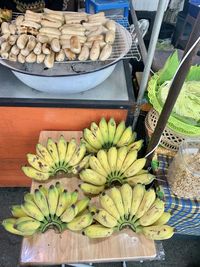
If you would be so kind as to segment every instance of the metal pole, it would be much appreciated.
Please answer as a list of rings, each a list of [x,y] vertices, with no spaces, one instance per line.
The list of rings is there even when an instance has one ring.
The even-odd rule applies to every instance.
[[[147,85],[153,59],[155,52],[155,50],[159,34],[163,18],[166,5],[167,4],[169,0],[159,0],[158,8],[157,10],[153,28],[150,42],[148,52],[147,58],[145,63],[145,67],[143,73],[140,87],[138,96],[137,101],[134,119],[133,125],[133,129],[135,128],[139,115],[140,111],[140,107]]]
[[[133,23],[135,27],[136,34],[138,39],[138,43],[140,48],[140,50],[142,57],[143,62],[146,62],[147,54],[147,52],[145,44],[140,30],[139,27],[137,16],[135,10],[133,6],[133,1],[131,0],[129,2],[131,15]]]

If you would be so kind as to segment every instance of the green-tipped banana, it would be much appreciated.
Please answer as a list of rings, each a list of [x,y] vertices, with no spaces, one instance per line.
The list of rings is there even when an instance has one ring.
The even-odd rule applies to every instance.
[[[112,117],[108,122],[108,140],[109,144],[112,144],[113,142],[116,130],[116,123],[114,119]]]
[[[59,156],[57,146],[55,142],[50,138],[48,138],[47,143],[47,149],[54,161],[56,166],[59,167]]]
[[[168,212],[164,212],[158,220],[153,224],[154,226],[159,225],[163,225],[167,223],[170,219],[171,218],[171,214]]]
[[[90,169],[87,169],[83,170],[80,174],[80,176],[81,180],[87,183],[91,183],[98,186],[104,185],[106,182],[106,177]]]
[[[56,189],[57,188],[59,195],[59,197],[61,193],[65,190],[61,183],[58,181],[57,181],[55,185]]]
[[[150,184],[155,178],[155,176],[149,173],[143,173],[145,174],[136,175],[132,177],[127,178],[126,181],[128,183],[132,186],[136,186],[135,185],[140,183],[146,185]]]
[[[143,198],[146,191],[144,186],[142,184],[138,184],[133,188],[132,199],[130,214],[130,218],[131,220],[138,210],[139,207],[141,203]]]
[[[40,210],[47,219],[48,221],[49,217],[49,209],[47,200],[43,192],[42,192],[38,189],[36,189],[34,193],[34,201]]]
[[[142,233],[148,238],[154,240],[163,240],[168,239],[172,237],[174,233],[174,228],[170,226],[166,225],[161,225],[157,226],[151,226],[143,227],[142,229]]]
[[[115,229],[105,227],[101,225],[90,225],[92,226],[88,226],[83,232],[84,235],[90,238],[103,238],[111,236],[114,230]]]
[[[119,212],[121,218],[124,218],[125,213],[124,208],[122,197],[119,189],[115,187],[114,187],[110,189],[110,196],[112,199],[118,211],[118,214]]]
[[[87,213],[82,215],[81,215],[72,220],[71,222],[67,223],[67,228],[72,231],[80,231],[92,224],[93,220],[93,215],[92,217],[91,213]]]
[[[109,139],[109,135],[107,122],[105,118],[102,118],[99,123],[99,128],[103,137],[104,143],[105,148],[107,145],[108,147]]]
[[[164,202],[161,200],[157,198],[150,208],[149,209],[139,220],[140,225],[144,226],[148,226],[151,225],[157,221],[162,215],[164,211]]]
[[[116,218],[115,218],[111,215],[106,210],[102,209],[99,210],[98,209],[94,216],[94,219],[102,225],[106,227],[112,228],[116,226],[117,226],[118,223]]]
[[[132,200],[132,188],[127,184],[123,184],[121,187],[121,191],[122,199],[124,207],[125,217],[127,220],[129,217],[131,208]]]
[[[35,180],[41,181],[45,181],[49,179],[50,175],[50,173],[44,173],[37,170],[31,167],[25,166],[24,167],[23,165],[22,170],[26,176]]]
[[[43,221],[44,220],[44,216],[37,206],[32,202],[26,202],[22,205],[21,206],[23,211],[29,216],[39,221]]]
[[[121,121],[118,125],[116,129],[114,138],[113,143],[113,145],[118,145],[118,143],[120,139],[121,138],[123,133],[126,128],[125,123],[124,121]]]
[[[100,186],[97,186],[86,183],[82,183],[80,186],[81,190],[86,194],[97,195],[103,191],[105,187],[104,185]]]
[[[52,184],[49,188],[48,193],[48,199],[49,213],[52,219],[53,219],[54,215],[55,215],[58,203],[59,197],[59,193],[57,188],[53,185]]]
[[[111,197],[109,197],[106,193],[102,193],[99,198],[100,203],[103,208],[104,209],[117,220],[121,219],[120,218],[120,215],[116,207],[114,202]]]
[[[64,166],[65,162],[65,158],[67,149],[67,143],[64,137],[61,135],[58,141],[57,146],[59,158],[59,166]]]
[[[27,154],[27,160],[32,167],[41,172],[49,172],[51,171],[51,167],[40,157],[37,155],[31,154]]]
[[[68,223],[72,221],[74,219],[78,212],[77,207],[74,205],[71,206],[62,214],[60,218],[62,222]]]
[[[13,205],[11,208],[11,212],[13,216],[13,217],[18,218],[23,217],[28,215],[22,210],[21,205]]]
[[[58,203],[56,211],[56,216],[59,217],[63,214],[66,209],[71,205],[71,194],[66,191],[68,190],[65,190],[60,194]]]
[[[77,202],[78,198],[78,190],[75,190],[75,191],[71,193],[71,205],[75,204]]]

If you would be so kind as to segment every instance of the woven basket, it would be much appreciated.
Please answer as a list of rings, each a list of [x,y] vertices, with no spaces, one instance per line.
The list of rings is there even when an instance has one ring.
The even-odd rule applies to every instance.
[[[176,133],[172,130],[170,128],[166,127],[162,134],[161,141],[160,145],[161,144],[164,147],[173,151],[177,151],[179,148],[179,146],[181,143],[185,138],[184,136]],[[145,119],[145,126],[149,136],[150,137],[154,131],[155,128],[158,121],[159,116],[158,112],[154,109],[151,109],[148,113]]]

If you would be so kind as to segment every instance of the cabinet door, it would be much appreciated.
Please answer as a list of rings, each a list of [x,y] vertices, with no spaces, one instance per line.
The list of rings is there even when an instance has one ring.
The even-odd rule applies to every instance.
[[[32,180],[25,176],[21,170],[21,166],[27,163],[26,158],[26,153],[35,153],[35,146],[38,140],[40,131],[45,130],[83,130],[84,128],[89,126],[92,121],[99,121],[101,117],[109,118],[112,116],[118,121],[127,119],[127,110],[111,109],[95,109],[63,108],[56,108],[10,107],[0,107],[0,186],[30,186]]]

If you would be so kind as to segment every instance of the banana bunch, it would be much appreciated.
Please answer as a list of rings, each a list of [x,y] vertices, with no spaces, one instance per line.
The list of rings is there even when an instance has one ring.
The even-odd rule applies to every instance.
[[[93,206],[90,207],[90,211],[94,214],[93,218],[97,222],[83,229],[83,234],[91,238],[104,238],[110,236],[113,232],[118,231],[126,227],[130,228],[135,232],[144,234],[147,238],[155,240],[161,240],[170,238],[174,234],[174,229],[166,224],[170,218],[170,214],[164,211],[164,202],[156,197],[155,191],[153,189],[145,190],[145,185],[138,184],[132,189],[129,184],[123,184],[120,188],[114,187],[110,189],[108,193],[102,193],[99,197],[100,208]]]
[[[48,178],[55,175],[59,172],[64,172],[70,174],[76,174],[86,166],[90,157],[88,156],[85,157],[86,149],[85,144],[81,143],[79,147],[74,138],[67,142],[63,136],[61,136],[56,144],[51,138],[48,139],[46,147],[41,144],[37,144],[36,149],[36,155],[32,154],[27,154],[27,158],[28,162],[31,166],[23,166],[22,169],[25,175],[33,179],[40,181],[44,181],[50,179]]]
[[[86,197],[78,201],[78,192],[76,191],[70,193],[62,187],[58,181],[55,186],[51,185],[48,189],[42,185],[32,193],[27,193],[24,197],[24,203],[21,205],[16,205],[12,206],[11,211],[13,218],[9,218],[4,220],[2,224],[6,230],[14,234],[24,236],[30,236],[38,232],[44,232],[50,228],[53,228],[59,232],[61,232],[66,229],[73,231],[79,231],[90,225],[93,221],[93,217],[91,213],[87,208],[89,204],[90,199]]]
[[[119,147],[127,146],[129,150],[133,149],[137,149],[137,150],[141,149],[143,142],[143,140],[138,140],[140,141],[135,142],[136,137],[136,133],[132,131],[132,130],[131,126],[130,126],[126,128],[125,123],[126,122],[122,121],[117,125],[114,119],[112,118],[107,122],[105,118],[102,118],[99,123],[99,125],[98,125],[94,122],[91,123],[90,129],[86,128],[83,132],[83,142],[84,142],[86,146],[87,152],[92,153],[96,153],[101,149],[108,149],[112,147],[112,146]]]
[[[96,156],[92,155],[89,159],[89,164],[90,168],[85,169],[81,171],[79,175],[81,180],[84,182],[80,186],[83,192],[87,194],[98,194],[103,191],[106,187],[110,187],[111,184],[116,181],[121,184],[128,183],[132,186],[139,183],[146,185],[151,183],[154,180],[155,176],[151,174],[146,170],[143,169],[146,162],[146,158],[137,159],[137,150],[130,150],[125,146],[120,148],[112,147],[107,151],[103,150],[99,150]]]

